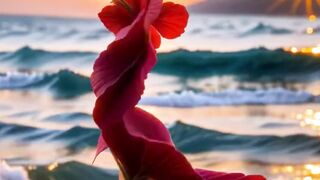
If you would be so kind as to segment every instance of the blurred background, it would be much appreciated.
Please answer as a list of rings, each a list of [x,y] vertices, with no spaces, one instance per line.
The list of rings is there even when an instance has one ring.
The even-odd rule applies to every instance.
[[[187,6],[191,14],[189,24],[185,34],[176,40],[164,41],[159,51],[158,63],[147,80],[147,89],[139,105],[154,114],[166,124],[177,147],[184,153],[194,166],[219,171],[230,171],[261,174],[272,180],[320,180],[320,21],[317,16],[320,15],[320,0],[176,0]],[[105,152],[91,165],[99,132],[93,122],[91,115],[95,98],[91,90],[89,79],[94,61],[98,55],[115,37],[103,27],[96,15],[108,1],[102,0],[55,0],[1,0],[0,7],[0,179],[61,180],[80,179],[117,179],[117,166],[109,152]]]

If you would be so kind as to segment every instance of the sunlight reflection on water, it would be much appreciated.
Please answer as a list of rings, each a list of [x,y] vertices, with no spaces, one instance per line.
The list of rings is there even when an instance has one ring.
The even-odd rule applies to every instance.
[[[320,111],[318,111],[311,109],[306,109],[304,113],[298,114],[296,115],[296,119],[300,121],[300,126],[303,127],[309,128],[313,130],[319,135],[320,135]]]
[[[271,170],[272,174],[279,176],[278,180],[279,179],[282,179],[279,177],[290,177],[290,176],[295,180],[315,180],[320,179],[320,164],[307,164],[303,165],[286,165],[272,166]]]

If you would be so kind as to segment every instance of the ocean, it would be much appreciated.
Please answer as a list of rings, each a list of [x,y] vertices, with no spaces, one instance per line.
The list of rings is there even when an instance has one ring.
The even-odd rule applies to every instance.
[[[158,62],[146,81],[146,90],[139,105],[162,120],[170,131],[177,148],[182,151],[194,166],[219,171],[229,171],[263,175],[272,180],[320,179],[320,56],[316,53],[300,53],[288,52],[287,49],[320,46],[320,21],[311,22],[301,17],[290,17],[211,15],[192,14],[186,32],[181,38],[174,40],[164,40],[158,55]],[[94,61],[100,52],[115,38],[111,33],[107,32],[98,19],[84,19],[10,16],[0,15],[0,176],[20,180],[117,179],[117,166],[108,150],[102,153],[94,164],[92,164],[99,132],[91,117],[95,98],[92,92],[89,79]],[[310,34],[306,33],[306,29],[311,27],[314,31]]]

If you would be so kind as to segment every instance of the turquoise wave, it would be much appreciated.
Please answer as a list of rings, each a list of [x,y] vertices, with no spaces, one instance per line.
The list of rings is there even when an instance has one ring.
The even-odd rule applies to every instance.
[[[245,51],[233,52],[192,51],[184,50],[178,50],[166,53],[160,53],[158,62],[156,66],[153,70],[154,73],[177,76],[183,78],[203,78],[213,76],[222,76],[229,75],[234,76],[241,81],[284,81],[288,82],[293,81],[311,81],[319,78],[320,68],[320,57],[316,57],[307,55],[291,54],[280,49],[276,50],[271,50],[262,48],[250,49]],[[29,47],[25,47],[14,52],[0,53],[0,63],[9,65],[14,68],[21,69],[29,69],[40,68],[44,66],[53,65],[57,68],[66,68],[77,69],[78,65],[83,65],[90,69],[92,68],[92,64],[98,54],[90,52],[53,52],[49,51],[32,49]]]
[[[176,122],[173,126],[169,128],[172,138],[176,145],[176,147],[185,153],[218,152],[230,152],[234,151],[241,152],[246,152],[252,155],[264,153],[270,153],[274,156],[285,154],[288,154],[300,156],[305,153],[308,156],[312,155],[316,156],[320,156],[320,138],[301,134],[287,136],[257,135],[243,135],[221,132],[202,128],[190,125],[180,122]],[[44,143],[57,142],[64,143],[66,148],[72,153],[77,152],[89,147],[95,147],[96,145],[99,134],[99,130],[90,128],[76,127],[64,131],[62,130],[51,130],[39,129],[31,127],[11,124],[0,123],[0,137],[3,139],[15,138],[15,142],[25,144],[37,142],[46,142]],[[283,127],[282,123],[275,126]],[[269,128],[264,126],[260,128]]]
[[[17,72],[0,74],[0,90],[26,90],[43,89],[47,90],[52,93],[55,98],[73,98],[91,92],[91,86],[89,78],[85,76],[76,73],[69,70],[60,70],[59,72],[53,73],[45,73],[23,72]]]
[[[240,81],[284,81],[288,82],[295,81],[311,81],[320,77],[313,73],[320,73],[320,57],[316,57],[305,55],[296,55],[288,53],[282,50],[270,50],[263,48],[251,49],[246,51],[234,52],[222,52],[200,51],[195,51],[179,50],[167,53],[160,54],[158,63],[154,70],[157,73],[176,76],[183,78],[203,78],[213,76],[224,76],[228,75],[233,76]]]

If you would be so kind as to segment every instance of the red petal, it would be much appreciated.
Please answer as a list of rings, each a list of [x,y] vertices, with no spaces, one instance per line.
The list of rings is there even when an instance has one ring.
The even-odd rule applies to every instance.
[[[104,7],[100,13],[98,15],[100,19],[107,29],[115,34],[116,34],[123,28],[129,25],[133,22],[134,18],[129,12],[129,11],[122,6],[118,5],[111,5]]]
[[[146,18],[145,26],[146,25],[148,27],[158,18],[161,12],[162,8],[162,0],[150,0],[147,2],[148,4]]]
[[[148,141],[158,142],[170,144],[172,145],[173,144],[170,136],[169,133],[164,125],[157,118],[145,111],[139,108],[134,108],[136,109],[127,112],[124,117],[126,128],[131,135],[137,137],[142,138]]]
[[[101,153],[108,148],[108,146],[104,139],[102,135],[100,135],[98,141],[97,145],[96,154],[94,158],[93,162],[93,164],[100,153]]]
[[[98,153],[108,145],[119,165],[129,179],[177,179],[194,180],[209,179],[215,176],[214,179],[240,179],[247,178],[242,174],[233,174],[217,173],[204,171],[200,172],[195,172],[187,160],[180,152],[176,150],[172,142],[168,131],[160,121],[150,114],[140,109],[135,107],[142,95],[145,87],[144,82],[148,74],[156,62],[156,53],[150,41],[148,23],[152,21],[154,11],[141,11],[133,23],[125,28],[118,28],[116,41],[110,44],[107,50],[101,53],[94,66],[94,71],[91,78],[92,86],[97,98],[93,114],[94,120],[102,131],[103,139],[99,141],[98,148]],[[150,7],[157,4],[158,0],[150,0]],[[255,178],[261,176],[249,176],[255,180],[261,180]],[[116,29],[114,25],[120,25],[115,23],[111,27]],[[157,36],[153,34],[150,36]]]
[[[131,8],[131,12],[123,6],[119,1],[114,1],[116,5],[111,5],[107,6],[104,8],[102,10],[98,15],[100,19],[108,30],[116,34],[123,28],[131,24],[137,16],[141,11],[143,9],[147,8],[147,12],[145,18],[145,25],[148,26],[159,16],[162,4],[162,0],[150,0],[152,1],[142,0],[139,1],[135,0],[126,0],[126,1]]]
[[[266,180],[266,178],[262,176],[258,175],[249,175],[245,177],[240,180]]]
[[[227,173],[220,172],[216,172],[199,169],[196,169],[196,171],[202,178],[207,180],[208,179],[213,179],[222,175],[224,175]]]
[[[183,155],[175,149],[171,142],[170,136],[166,128],[153,116],[142,110],[133,107],[138,103],[144,89],[144,81],[147,75],[156,62],[156,56],[155,51],[152,46],[148,41],[147,32],[144,31],[144,21],[140,20],[132,26],[126,36],[112,43],[105,52],[102,53],[96,62],[92,76],[93,89],[98,97],[93,115],[95,121],[102,130],[103,137],[109,146],[114,155],[130,178],[143,176],[152,177],[156,179],[168,179],[176,177],[182,179],[200,179]]]
[[[95,121],[101,130],[105,141],[106,141],[114,155],[121,163],[125,167],[129,167],[126,172],[133,177],[138,173],[140,166],[136,164],[138,163],[140,158],[130,153],[136,154],[140,152],[131,151],[131,147],[137,146],[140,147],[136,142],[131,140],[125,127],[123,117],[126,112],[137,104],[144,90],[144,80],[156,61],[155,51],[149,45],[147,34],[144,27],[144,16],[140,16],[123,37],[110,44],[107,50],[101,53],[96,62],[94,67],[94,71],[91,78],[93,89],[98,98],[94,109],[93,116]]]
[[[267,180],[263,177],[258,175],[253,175],[245,176],[244,174],[240,173],[231,173],[217,172],[205,170],[200,169],[196,169],[196,172],[203,178],[201,179],[208,180]]]
[[[161,37],[158,31],[152,26],[150,28],[150,39],[152,43],[154,48],[156,49],[160,47],[161,43]]]
[[[121,79],[123,75],[133,67],[147,53],[147,42],[146,33],[144,30],[143,23],[144,16],[137,16],[140,18],[134,23],[126,29],[126,33],[119,33],[119,36],[124,36],[120,38],[117,37],[118,40],[109,45],[107,50],[101,53],[94,65],[94,71],[91,77],[91,83],[94,91],[97,97],[99,97],[104,94],[107,90]],[[117,93],[116,91],[112,93]]]
[[[163,37],[169,39],[177,38],[178,37],[183,33],[188,21],[189,15],[185,7],[181,5],[170,2],[167,2],[163,4],[163,5],[161,13],[159,17],[153,24]]]
[[[138,108],[134,108],[126,113],[123,120],[124,124],[121,123],[112,125],[113,133],[109,131],[108,137],[112,137],[114,141],[110,145],[114,152],[116,152],[117,156],[122,163],[124,167],[128,172],[129,176],[138,179],[181,179],[200,180],[200,176],[195,172],[187,160],[180,152],[176,150],[172,142],[168,131],[164,125],[160,121],[150,114]]]

